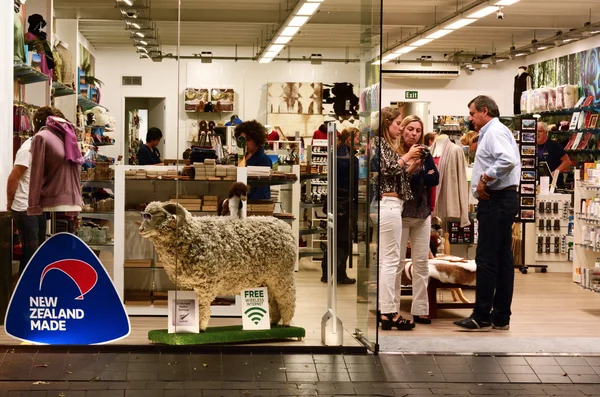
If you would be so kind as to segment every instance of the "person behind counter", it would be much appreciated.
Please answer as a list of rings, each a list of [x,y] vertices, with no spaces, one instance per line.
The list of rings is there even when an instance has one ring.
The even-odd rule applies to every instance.
[[[571,160],[563,147],[557,142],[549,139],[549,130],[548,125],[544,122],[537,122],[537,139],[539,162],[546,162],[551,172],[558,170],[561,172],[569,172],[570,170]]]
[[[146,144],[142,145],[141,146],[138,152],[138,157],[139,165],[162,165],[162,161],[160,157],[160,153],[157,147],[161,140],[163,136],[162,132],[159,128],[153,127],[148,130],[146,137]]]
[[[234,135],[236,139],[244,137],[246,141],[246,166],[266,166],[272,169],[272,161],[265,151],[264,146],[266,143],[267,134],[264,126],[255,120],[244,122],[236,126]],[[270,186],[251,188],[248,194],[248,200],[267,200],[271,199]]]

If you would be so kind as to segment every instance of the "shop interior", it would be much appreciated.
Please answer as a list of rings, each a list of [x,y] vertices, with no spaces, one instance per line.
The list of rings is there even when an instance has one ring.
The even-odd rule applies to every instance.
[[[358,205],[346,276],[356,281],[335,285],[335,313],[342,322],[342,336],[335,344],[394,352],[600,352],[597,332],[600,322],[600,198],[600,166],[595,165],[600,151],[600,8],[585,0],[432,0],[425,4],[416,0],[285,0],[180,1],[180,9],[175,2],[142,0],[97,0],[92,7],[78,0],[14,0],[14,35],[13,156],[32,133],[32,116],[40,106],[55,106],[74,125],[85,161],[81,175],[82,206],[78,217],[56,214],[48,220],[48,233],[69,232],[77,235],[93,250],[110,276],[130,318],[131,334],[117,343],[146,345],[150,330],[167,328],[167,292],[179,288],[166,270],[152,242],[138,234],[140,215],[150,202],[176,200],[194,216],[219,215],[232,183],[245,182],[252,188],[269,188],[270,202],[248,202],[244,208],[248,216],[274,216],[290,225],[296,245],[296,309],[292,324],[307,330],[303,340],[273,341],[270,345],[323,346],[321,323],[334,284],[322,282],[321,263],[328,247],[326,214],[322,211],[330,180],[328,141],[317,133],[321,125],[335,126],[336,131],[355,128]],[[457,274],[442,274],[430,263],[429,298],[431,325],[418,324],[413,331],[382,331],[377,324],[377,226],[372,209],[371,140],[379,132],[379,108],[398,107],[404,116],[415,114],[423,119],[423,133],[434,132],[462,152],[458,190],[470,191],[473,157],[467,141],[460,141],[469,131],[468,102],[478,95],[488,95],[498,102],[502,122],[514,132],[522,157],[519,215],[514,227],[515,290],[510,331],[465,335],[451,323],[469,315],[475,297],[473,285],[477,233],[476,200],[468,193],[459,217],[443,217],[432,231],[438,255],[463,257],[467,263]],[[235,159],[240,150],[233,132],[237,123],[254,120],[264,124],[269,137],[265,149],[274,164],[272,171],[241,167]],[[542,122],[550,126],[549,139],[559,143],[570,157],[568,171],[554,177],[542,161],[537,133]],[[210,327],[241,324],[240,296],[218,296],[211,305]],[[162,165],[140,165],[138,153],[151,126],[163,131],[158,148]],[[401,314],[410,319],[411,298],[410,275],[402,273]],[[16,230],[13,251],[13,286],[18,282],[21,248]],[[19,342],[2,331],[0,344],[13,345]],[[210,156],[194,162],[194,156],[207,154],[193,148],[211,148]],[[437,217],[448,203],[438,202],[432,216]],[[471,225],[460,227],[462,215]],[[54,72],[47,69],[52,54]]]

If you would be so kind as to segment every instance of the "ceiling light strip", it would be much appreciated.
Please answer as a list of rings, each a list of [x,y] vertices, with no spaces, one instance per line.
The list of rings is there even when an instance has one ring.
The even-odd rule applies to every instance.
[[[286,46],[299,31],[300,28],[306,24],[309,20],[317,11],[321,4],[325,0],[301,0],[292,11],[276,33],[263,48],[258,55],[259,63],[270,63],[276,55]]]
[[[427,44],[436,39],[443,37],[456,30],[460,29],[473,23],[479,19],[487,16],[499,10],[501,6],[506,6],[514,4],[521,0],[499,0],[492,6],[487,2],[481,2],[478,6],[474,7],[467,11],[463,11],[451,18],[447,21],[433,28],[428,29],[426,33],[408,39],[395,48],[387,51],[381,56],[381,64],[386,63],[400,55],[410,52],[416,48]],[[405,43],[410,43],[407,47]],[[410,47],[413,49],[405,50]],[[467,13],[466,17],[462,16]],[[389,56],[393,54],[396,56]],[[440,30],[435,30],[437,28]]]

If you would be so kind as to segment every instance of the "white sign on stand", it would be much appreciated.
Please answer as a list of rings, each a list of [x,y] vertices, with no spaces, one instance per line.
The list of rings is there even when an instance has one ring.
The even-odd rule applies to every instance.
[[[267,288],[244,289],[241,294],[242,300],[242,308],[243,330],[263,330],[270,329],[270,320]]]
[[[198,301],[196,293],[193,291],[168,291],[168,333],[199,333],[199,320]]]

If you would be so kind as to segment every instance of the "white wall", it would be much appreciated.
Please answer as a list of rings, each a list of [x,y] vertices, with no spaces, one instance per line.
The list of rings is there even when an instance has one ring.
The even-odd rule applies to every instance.
[[[486,95],[492,97],[497,102],[502,116],[509,116],[513,114],[513,100],[514,78],[517,73],[517,68],[523,61],[515,62],[504,62],[487,69],[482,69],[469,74],[463,70],[458,78],[454,80],[409,79],[382,79],[382,106],[387,106],[390,102],[405,101],[405,91],[419,91],[419,101],[430,102],[430,115],[450,115],[457,116],[468,115],[468,103],[475,97],[479,95]]]
[[[96,50],[96,76],[104,82],[101,104],[108,108],[117,121],[116,146],[102,153],[113,156],[123,153],[125,124],[124,97],[137,97],[166,98],[165,149],[163,156],[167,158],[176,158],[182,154],[186,139],[185,128],[185,121],[188,117],[183,109],[183,92],[187,87],[202,88],[233,88],[236,93],[236,112],[243,120],[256,119],[261,122],[266,123],[266,83],[284,81],[333,83],[338,82],[352,82],[357,88],[360,81],[360,63],[325,63],[321,65],[312,65],[308,62],[276,62],[265,64],[249,61],[222,61],[216,60],[209,64],[204,64],[197,60],[181,60],[181,80],[178,88],[178,65],[175,60],[167,59],[157,63],[146,59],[141,59],[130,49],[121,51],[115,50],[106,51]],[[134,76],[142,76],[143,82],[141,87],[121,87],[121,79],[123,75]],[[215,56],[230,56],[234,54],[232,48],[216,48],[211,50]],[[323,56],[338,57],[345,57],[345,51],[328,51],[327,55],[322,51]],[[183,48],[182,54],[198,53],[207,49]],[[251,49],[241,48],[238,53],[239,56],[251,56]],[[228,118],[230,114],[215,115],[205,117],[212,120]],[[179,120],[179,154],[176,141]],[[172,49],[162,49],[164,53],[176,52]],[[297,52],[292,57],[307,55]]]

